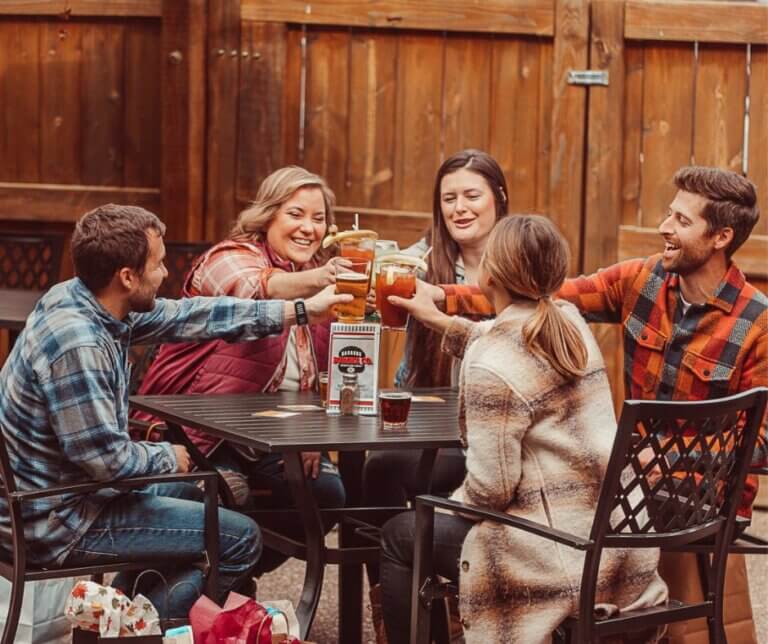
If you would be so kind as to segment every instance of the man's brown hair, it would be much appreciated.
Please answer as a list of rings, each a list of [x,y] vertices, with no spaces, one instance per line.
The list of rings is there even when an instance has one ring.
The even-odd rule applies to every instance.
[[[728,260],[748,238],[760,215],[757,205],[756,189],[753,183],[744,177],[734,172],[711,167],[687,166],[678,170],[674,177],[674,183],[678,189],[703,196],[708,200],[702,214],[707,222],[707,231],[711,236],[724,227],[730,227],[735,234],[725,252]]]
[[[152,230],[161,236],[165,234],[165,225],[156,215],[140,207],[111,204],[106,204],[87,213],[77,222],[71,241],[71,249],[75,273],[90,290],[97,293],[107,286],[117,271],[125,267],[133,269],[139,276],[143,274],[149,251],[148,231]]]

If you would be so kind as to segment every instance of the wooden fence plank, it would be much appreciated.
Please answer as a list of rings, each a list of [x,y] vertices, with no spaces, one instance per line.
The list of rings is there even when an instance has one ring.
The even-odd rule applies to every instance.
[[[341,229],[349,229],[354,222],[354,214],[359,213],[361,226],[377,230],[381,239],[389,239],[397,241],[401,249],[406,248],[423,237],[431,224],[432,216],[430,212],[418,212],[377,209],[353,206],[354,207],[338,207],[335,212],[337,223]]]
[[[553,76],[554,101],[552,114],[550,186],[551,196],[549,212],[568,242],[572,253],[571,273],[578,272],[581,262],[581,220],[583,185],[583,158],[586,102],[586,88],[568,85],[567,80],[568,71],[572,69],[586,69],[588,56],[588,42],[589,6],[587,0],[561,0],[556,6]]]
[[[610,84],[606,87],[594,86],[589,91],[589,120],[587,150],[586,193],[584,216],[584,247],[581,271],[589,273],[615,262],[618,228],[621,221],[622,195],[616,188],[621,185],[622,177],[624,115],[624,71],[623,4],[612,0],[592,0],[591,13],[592,30],[591,35],[590,69],[608,71]]]
[[[539,88],[539,108],[537,122],[538,133],[536,183],[536,212],[543,213],[549,213],[550,205],[550,184],[552,137],[552,116],[554,101],[553,83],[554,67],[554,43],[550,41],[544,41],[540,45],[539,67],[540,71]]]
[[[236,205],[237,161],[239,68],[250,64],[250,51],[241,56],[240,11],[240,0],[208,0],[207,49],[207,67],[206,188],[205,239],[218,239],[230,226],[235,217]]]
[[[40,24],[17,21],[0,22],[0,103],[3,107],[0,111],[0,180],[35,182],[40,179]]]
[[[42,25],[41,46],[41,120],[40,179],[47,183],[79,183],[81,162],[81,116],[80,83],[81,39],[82,25],[69,23],[62,24],[47,23]]]
[[[476,35],[469,37],[450,34],[446,37],[445,50],[445,72],[443,92],[442,123],[442,157],[446,158],[459,151],[466,148],[488,149],[489,139],[489,125],[488,116],[490,109],[491,81],[491,57],[493,41],[486,37]]]
[[[205,58],[206,0],[191,0],[181,3],[174,0],[163,0],[161,65],[162,71],[162,140],[161,179],[162,215],[168,227],[168,239],[191,240],[201,239],[204,233],[203,210],[205,143]]]
[[[306,38],[304,28],[289,27],[286,34],[286,61],[282,95],[283,151],[284,164],[304,164],[304,142],[302,137],[306,122],[306,116],[302,110],[302,102],[306,103],[302,92],[306,85],[302,80],[306,71],[306,63],[302,53],[305,49]]]
[[[623,171],[621,184],[622,188],[622,223],[629,225],[640,225],[639,210],[643,124],[643,79],[645,46],[641,43],[625,43],[624,56],[625,77],[624,123],[623,129],[624,151]]]
[[[754,231],[768,236],[768,46],[753,46],[751,54],[750,101],[750,118],[748,158],[748,176],[755,183],[758,193],[758,200],[761,210],[761,217],[756,226]]]
[[[121,24],[87,23],[82,27],[81,97],[82,105],[81,118],[82,122],[80,145],[82,157],[80,182],[95,185],[121,185],[123,180],[123,162],[124,158],[123,139],[124,117],[123,72],[124,30]]]
[[[719,167],[741,172],[743,160],[744,113],[745,108],[747,69],[746,46],[703,44],[699,49],[696,84],[693,157],[696,164]]]
[[[395,34],[370,31],[353,32],[350,45],[350,68],[349,129],[346,176],[349,184],[346,193],[347,203],[364,205],[370,207],[391,205],[393,200],[394,164],[394,142],[398,40]]]
[[[159,17],[161,13],[161,0],[4,0],[0,6],[0,15],[43,15],[69,17],[78,16],[140,17]]]
[[[492,61],[492,93],[489,114],[491,136],[488,151],[499,163],[507,180],[509,212],[533,212],[536,208],[539,131],[541,124],[537,118],[540,108],[540,81],[542,73],[541,46],[539,42],[527,39],[498,38],[493,42]],[[551,86],[546,90],[551,93]]]
[[[640,203],[641,222],[643,226],[656,227],[665,212],[675,192],[671,179],[677,169],[690,163],[692,151],[692,114],[694,67],[693,45],[679,44],[655,43],[646,47],[644,74],[643,113],[643,158]]]
[[[246,58],[241,58],[237,150],[237,197],[248,201],[254,198],[262,180],[271,173],[284,165],[284,147],[283,142],[285,125],[282,112],[286,83],[285,79],[286,61],[287,33],[285,25],[274,23],[243,22],[241,26],[241,49],[251,54]],[[298,57],[298,49],[291,54]],[[212,238],[220,238],[220,233]]]
[[[432,201],[432,180],[440,163],[440,142],[441,106],[444,53],[444,39],[436,35],[420,35],[403,34],[400,39],[398,61],[396,123],[394,197],[392,206],[409,210],[430,210]]]
[[[309,37],[307,66],[306,101],[307,113],[304,164],[307,169],[324,177],[336,194],[338,203],[344,203],[346,199],[346,157],[348,148],[349,58],[350,37],[348,31],[314,31]]]
[[[75,222],[86,212],[105,203],[125,203],[143,207],[158,214],[160,203],[159,189],[122,188],[94,186],[35,184],[0,182],[0,220],[46,222]]]
[[[619,243],[618,247],[619,261],[635,257],[645,257],[660,252],[662,248],[662,240],[656,228],[652,228],[629,226],[621,226],[619,230]],[[734,255],[734,261],[745,274],[749,277],[763,280],[768,279],[768,263],[766,259],[768,255],[768,235],[753,234]]]
[[[553,35],[553,3],[548,0],[485,0],[481,3],[462,0],[423,0],[416,2],[409,0],[324,0],[320,2],[309,3],[303,0],[282,0],[278,2],[266,2],[262,0],[243,0],[242,13],[244,19],[304,24],[364,27],[385,27],[403,29],[449,30],[471,32],[512,33],[544,35]]]
[[[124,85],[125,119],[124,140],[124,186],[160,187],[161,95],[160,85],[162,64],[161,55],[161,34],[159,21],[132,21],[125,24]]]
[[[768,43],[768,6],[750,2],[721,2],[677,0],[627,0],[626,7],[625,37],[629,39],[701,42]]]

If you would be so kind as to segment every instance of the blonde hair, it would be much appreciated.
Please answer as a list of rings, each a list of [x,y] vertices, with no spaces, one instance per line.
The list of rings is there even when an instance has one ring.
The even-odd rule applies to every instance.
[[[573,322],[566,317],[551,297],[562,285],[567,274],[569,255],[567,243],[553,223],[545,217],[537,215],[515,215],[501,219],[490,234],[482,261],[483,268],[493,282],[514,297],[521,297],[537,301],[536,311],[525,323],[522,330],[523,338],[529,350],[549,363],[561,375],[570,381],[584,374],[589,354],[581,334]]]
[[[323,178],[298,166],[287,166],[273,172],[263,180],[253,203],[240,213],[229,235],[230,239],[238,241],[245,241],[253,239],[262,239],[269,225],[282,205],[298,190],[304,188],[319,188],[323,195],[326,213],[326,227],[334,223],[333,210],[335,203],[335,195]]]

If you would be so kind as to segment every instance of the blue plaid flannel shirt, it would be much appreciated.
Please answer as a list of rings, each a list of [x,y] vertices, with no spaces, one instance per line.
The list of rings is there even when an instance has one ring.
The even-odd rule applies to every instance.
[[[256,301],[225,297],[172,300],[158,299],[151,313],[131,313],[123,322],[111,316],[78,277],[54,286],[40,299],[0,373],[0,423],[18,489],[24,491],[64,485],[173,472],[177,469],[175,456],[170,443],[133,442],[127,433],[129,368],[127,354],[128,345],[223,338],[229,341],[249,340],[283,332],[283,301]],[[22,508],[29,559],[39,565],[61,564],[106,504],[121,492],[107,488],[90,495],[66,495],[25,502]],[[10,548],[10,521],[7,504],[0,500],[0,545]]]

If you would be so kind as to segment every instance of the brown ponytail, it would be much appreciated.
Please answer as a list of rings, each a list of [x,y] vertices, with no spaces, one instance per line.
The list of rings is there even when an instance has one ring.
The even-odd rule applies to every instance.
[[[535,311],[523,326],[523,338],[530,351],[548,362],[560,374],[568,380],[583,376],[587,364],[588,352],[581,334],[573,322],[567,318],[550,296],[557,291],[565,280],[569,259],[567,243],[551,221],[539,215],[519,215],[502,219],[491,233],[482,262],[483,268],[495,284],[504,288],[512,295],[538,301]]]

